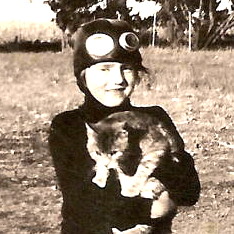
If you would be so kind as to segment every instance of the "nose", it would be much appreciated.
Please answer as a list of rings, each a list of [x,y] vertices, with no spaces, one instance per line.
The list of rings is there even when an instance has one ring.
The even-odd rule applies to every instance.
[[[121,64],[120,66],[118,63],[117,67],[116,65],[114,70],[113,68],[112,76],[112,80],[115,85],[120,85],[124,86],[122,85],[126,84],[126,81],[122,72]]]

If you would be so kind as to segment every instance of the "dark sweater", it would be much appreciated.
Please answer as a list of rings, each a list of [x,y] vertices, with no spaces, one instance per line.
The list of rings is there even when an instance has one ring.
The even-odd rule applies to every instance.
[[[52,156],[58,180],[63,197],[62,215],[63,219],[62,226],[62,233],[77,234],[105,234],[112,233],[111,228],[115,227],[121,230],[125,230],[139,224],[144,224],[154,226],[152,233],[169,233],[172,219],[176,213],[173,211],[162,218],[154,219],[150,219],[150,212],[152,203],[151,199],[142,198],[139,196],[131,198],[123,197],[120,192],[120,185],[114,170],[110,168],[110,173],[105,188],[100,188],[91,181],[95,174],[93,170],[95,163],[91,158],[86,148],[87,138],[85,123],[95,123],[114,112],[129,110],[135,110],[151,114],[158,117],[160,121],[164,122],[168,129],[178,140],[179,150],[174,154],[180,161],[166,160],[154,171],[154,176],[162,182],[169,192],[171,199],[179,206],[189,206],[195,204],[199,197],[200,189],[200,185],[192,157],[184,150],[184,144],[169,116],[162,108],[157,106],[151,107],[133,107],[128,100],[121,106],[114,108],[107,108],[92,101],[86,100],[86,102],[78,109],[61,113],[54,118],[52,122],[49,140],[50,151]]]

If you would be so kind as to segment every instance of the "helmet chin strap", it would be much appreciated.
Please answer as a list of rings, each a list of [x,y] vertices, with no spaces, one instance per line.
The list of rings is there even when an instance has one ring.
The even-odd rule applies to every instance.
[[[88,94],[91,95],[89,91],[88,90],[86,83],[85,76],[85,70],[82,70],[80,74],[80,75],[79,79],[76,79],[78,87],[79,87],[82,92],[86,95]]]
[[[95,123],[109,115],[115,112],[123,111],[131,109],[130,99],[129,98],[125,99],[123,103],[121,105],[114,107],[109,107],[105,106],[99,102],[92,96],[88,90],[86,90],[87,94],[85,96],[85,100],[81,108],[81,110],[83,114],[86,121],[91,123]]]

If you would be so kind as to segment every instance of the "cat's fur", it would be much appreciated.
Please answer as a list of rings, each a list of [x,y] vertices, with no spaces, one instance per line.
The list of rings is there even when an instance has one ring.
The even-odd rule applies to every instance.
[[[144,198],[152,199],[151,218],[157,218],[165,215],[172,210],[176,209],[175,203],[170,199],[169,194],[163,184],[152,175],[163,159],[170,156],[170,152],[178,151],[176,140],[173,136],[159,120],[159,119],[148,114],[135,111],[126,111],[115,113],[94,124],[86,124],[88,138],[87,145],[87,149],[92,159],[96,162],[95,167],[96,174],[92,181],[100,187],[105,188],[110,169],[114,169],[117,173],[121,188],[121,194],[126,197],[131,197],[140,196]],[[149,231],[141,232],[142,228],[145,229],[144,225],[139,225],[122,233],[150,233],[150,227],[146,228]],[[116,233],[119,233],[116,228]]]
[[[87,125],[88,139],[87,148],[91,156],[96,162],[96,175],[92,181],[101,187],[105,187],[107,178],[109,174],[109,169],[112,168],[117,171],[121,186],[121,194],[124,196],[133,197],[142,193],[142,195],[151,198],[155,195],[149,195],[144,191],[151,187],[158,187],[158,183],[151,181],[155,179],[150,176],[160,163],[161,159],[167,156],[173,146],[170,142],[174,142],[173,141],[163,125],[158,119],[149,114],[136,111],[123,111],[125,112],[114,113],[103,120],[95,124],[91,124]]]

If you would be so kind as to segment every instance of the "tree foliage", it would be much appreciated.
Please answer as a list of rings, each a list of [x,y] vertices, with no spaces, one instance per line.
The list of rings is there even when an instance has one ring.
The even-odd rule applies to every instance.
[[[210,46],[214,43],[225,34],[227,30],[234,26],[234,17],[233,12],[229,14],[228,10],[225,9],[221,11],[217,11],[218,6],[220,2],[221,1],[209,0],[200,0],[199,3],[199,7],[197,11],[198,15],[194,22],[195,43],[196,48],[200,49],[201,48],[206,48]],[[232,6],[234,5],[234,1],[232,1]]]
[[[210,46],[225,34],[227,30],[234,26],[234,15],[226,10],[217,11],[217,8],[222,0],[155,0],[155,2],[160,3],[162,7],[160,11],[157,14],[157,25],[168,28],[169,33],[169,42],[177,46],[181,43],[187,43],[188,38],[185,32],[188,31],[189,11],[193,17],[192,23],[193,27],[193,44],[196,49],[206,48]],[[48,0],[47,2],[55,13],[56,11],[56,22],[60,28],[64,31],[67,29],[72,33],[83,23],[93,19],[102,17],[111,18],[115,18],[119,17],[131,23],[136,28],[140,30],[145,29],[152,28],[153,19],[152,15],[147,18],[142,19],[137,15],[130,15],[131,9],[127,7],[127,0]],[[234,5],[234,0],[232,0],[232,8]],[[144,0],[138,0],[138,2],[144,2]]]
[[[45,2],[50,6],[52,11],[56,12],[56,22],[59,27],[64,31],[68,28],[72,33],[76,30],[78,26],[85,22],[87,22],[93,19],[102,17],[111,18],[116,18],[117,16],[116,12],[119,11],[119,12],[125,20],[129,20],[128,11],[126,4],[126,0],[108,0],[104,1],[100,0],[49,0]],[[101,4],[105,4],[106,1],[108,7],[101,7]],[[96,10],[95,8],[96,5]]]
[[[234,26],[234,18],[233,13],[229,13],[226,9],[221,11],[217,11],[220,1],[212,0],[162,0],[161,2],[163,6],[162,10],[158,16],[159,18],[159,22],[161,22],[169,28],[171,32],[171,42],[177,45],[180,41],[184,39],[185,34],[183,33],[188,30],[189,12],[192,14],[193,36],[193,47],[196,49],[208,48],[218,40],[225,34],[227,30]],[[234,1],[232,1],[232,5],[234,5]]]

